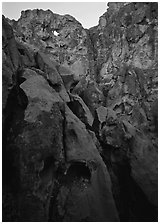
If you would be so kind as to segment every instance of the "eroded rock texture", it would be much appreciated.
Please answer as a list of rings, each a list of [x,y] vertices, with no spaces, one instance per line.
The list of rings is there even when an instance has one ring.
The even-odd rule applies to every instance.
[[[109,9],[100,17],[98,26],[86,30],[70,15],[61,16],[53,13],[49,10],[31,10],[23,11],[18,21],[10,20],[3,17],[3,43],[2,47],[3,65],[3,195],[3,221],[157,221],[158,193],[157,173],[158,169],[157,161],[158,141],[158,75],[157,71],[158,57],[157,48],[158,42],[157,31],[158,27],[157,8],[157,3],[108,3]]]
[[[158,97],[157,93],[158,89],[157,58],[157,3],[109,3],[109,10],[99,19],[99,25],[90,29],[90,34],[94,47],[97,71],[97,81],[105,97],[104,105],[107,109],[104,111],[98,107],[97,112],[97,117],[98,121],[101,125],[98,133],[104,144],[114,147],[115,151],[111,150],[111,156],[116,164],[115,153],[122,150],[130,166],[130,175],[143,192],[149,201],[153,206],[157,206],[157,174],[158,170],[157,157],[157,121]],[[106,118],[100,118],[106,113]],[[129,212],[130,215],[132,208]]]

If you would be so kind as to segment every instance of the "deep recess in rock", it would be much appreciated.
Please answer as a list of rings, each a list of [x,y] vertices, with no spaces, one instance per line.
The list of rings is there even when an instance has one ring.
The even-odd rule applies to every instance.
[[[134,221],[138,220],[144,222],[151,221],[151,220],[155,222],[159,220],[157,218],[158,216],[158,211],[156,207],[150,204],[147,198],[131,176],[131,168],[127,158],[123,158],[123,161],[115,162],[117,163],[111,162],[111,155],[115,149],[109,146],[107,146],[108,150],[108,152],[104,152],[102,153],[102,157],[109,171],[112,182],[112,190],[121,221],[125,222],[126,221]],[[104,145],[101,147],[106,148]]]
[[[69,15],[62,16],[54,13],[49,10],[27,10],[21,12],[21,17],[16,21],[3,17],[2,22],[3,27],[2,38],[2,119],[3,123],[2,148],[2,186],[3,196],[2,201],[3,221],[24,221],[28,222],[61,221],[71,222],[92,221],[98,222],[127,221],[153,222],[158,221],[158,102],[158,6],[156,2],[151,3],[127,2],[115,3],[111,2],[107,11],[99,19],[99,24],[87,30],[74,18]]]
[[[89,181],[90,181],[91,175],[90,169],[87,167],[85,163],[79,162],[74,162],[74,163],[70,165],[69,170],[68,168],[66,176],[68,180],[69,178],[69,182],[70,184],[73,180],[74,182],[74,179],[82,179],[80,178],[87,179]]]

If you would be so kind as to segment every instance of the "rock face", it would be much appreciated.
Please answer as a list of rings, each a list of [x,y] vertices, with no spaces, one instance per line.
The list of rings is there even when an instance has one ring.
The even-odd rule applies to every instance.
[[[3,134],[3,221],[118,221],[119,218],[111,190],[111,180],[107,169],[100,155],[95,141],[96,137],[93,138],[86,128],[85,124],[91,127],[93,122],[93,118],[91,113],[81,98],[70,93],[71,84],[76,82],[72,72],[64,66],[55,61],[52,61],[49,56],[45,55],[43,50],[36,52],[29,48],[30,46],[15,40],[13,34],[12,28],[3,17],[4,38],[3,39],[4,53],[3,68],[4,82],[3,89],[4,93],[3,108],[4,123]],[[78,102],[78,108],[76,111],[70,104]],[[81,112],[80,118],[85,123],[82,123],[76,115],[78,109]],[[11,48],[15,48],[15,53],[12,60]],[[27,59],[29,54],[32,59],[32,63]],[[73,112],[68,108],[67,103],[71,106]],[[8,66],[10,70],[7,70],[6,62]],[[65,78],[67,73],[68,79]]]
[[[68,221],[74,221],[72,220],[81,221],[119,221],[115,205],[112,196],[111,189],[111,185],[109,174],[101,157],[90,135],[87,131],[84,124],[74,115],[70,109],[66,105],[65,116],[65,139],[66,161],[71,164],[67,170],[64,179],[60,181],[62,181],[62,185],[59,191],[57,198],[58,204],[59,204],[57,214],[56,214],[59,218],[59,220]],[[54,217],[50,220],[54,221]],[[55,212],[53,209],[53,215]]]
[[[3,221],[137,221],[157,221],[158,195],[158,163],[157,159],[158,149],[158,76],[157,68],[158,62],[158,22],[157,3],[113,3],[108,3],[109,9],[100,17],[98,26],[93,27],[88,30],[84,29],[80,23],[70,15],[61,16],[53,13],[49,10],[45,11],[36,9],[23,11],[18,21],[10,20],[3,17],[2,49],[3,115]]]
[[[107,122],[102,131],[103,139],[108,144],[114,147],[121,148],[125,148],[123,138],[123,127],[125,133],[126,127],[122,121],[128,122],[127,128],[130,126],[136,130],[137,134],[133,137],[130,132],[128,138],[132,139],[129,147],[130,155],[131,174],[134,179],[147,196],[151,203],[157,206],[157,135],[155,118],[154,117],[157,110],[152,108],[157,104],[158,75],[157,70],[157,3],[109,3],[109,10],[99,19],[99,25],[90,29],[90,35],[94,45],[97,70],[98,70],[97,79],[105,96],[105,107],[112,109],[116,116],[116,121],[113,121],[111,125]]]
[[[16,36],[19,41],[24,43],[29,47],[36,51],[42,50],[45,54],[49,55],[50,59],[54,60],[62,65],[64,65],[69,69],[71,69],[74,76],[75,80],[80,80],[84,76],[88,75],[89,71],[93,71],[94,67],[91,50],[89,49],[91,44],[87,30],[83,29],[82,25],[77,21],[72,16],[68,15],[63,16],[53,13],[49,10],[45,11],[36,9],[32,10],[22,11],[20,19],[16,22],[13,23],[13,29],[15,29]]]

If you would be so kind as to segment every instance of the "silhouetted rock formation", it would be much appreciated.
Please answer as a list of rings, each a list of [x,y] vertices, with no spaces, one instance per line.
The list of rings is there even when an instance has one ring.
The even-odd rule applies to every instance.
[[[157,49],[158,41],[157,32],[158,26],[157,3],[122,3],[108,3],[109,9],[100,17],[98,26],[88,29],[83,29],[82,25],[70,15],[61,16],[53,13],[49,10],[45,11],[36,9],[23,11],[18,21],[6,19],[3,15],[3,41],[2,45],[3,71],[3,163],[3,221],[122,221],[157,221],[158,193],[158,163],[157,159],[158,143],[158,76],[157,72],[158,56]]]

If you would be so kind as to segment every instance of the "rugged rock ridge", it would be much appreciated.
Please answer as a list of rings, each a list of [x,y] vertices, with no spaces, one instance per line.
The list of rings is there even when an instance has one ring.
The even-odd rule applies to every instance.
[[[3,17],[3,133],[3,221],[119,221],[157,221],[157,184],[157,168],[158,130],[157,126],[158,118],[157,107],[158,97],[157,90],[158,82],[157,65],[158,61],[157,44],[157,3],[109,3],[109,9],[100,17],[99,25],[88,30],[84,29],[81,24],[69,15],[61,16],[53,13],[49,10],[29,10],[22,12],[19,21],[12,21]]]
[[[33,10],[22,11],[20,19],[16,22],[13,22],[13,28],[16,32],[15,31],[16,36],[19,41],[24,43],[28,46],[34,50],[41,50],[50,57],[50,59],[55,61],[65,66],[72,71],[76,80],[79,80],[81,77],[89,75],[89,72],[93,73],[93,67],[91,45],[90,40],[88,36],[88,30],[84,29],[80,23],[76,19],[69,15],[62,16],[54,13],[49,10],[45,11],[37,9]]]

